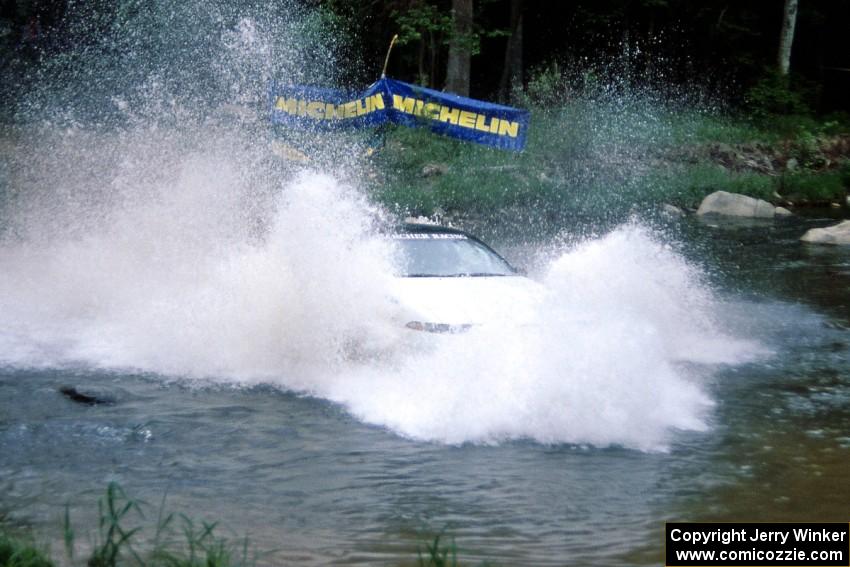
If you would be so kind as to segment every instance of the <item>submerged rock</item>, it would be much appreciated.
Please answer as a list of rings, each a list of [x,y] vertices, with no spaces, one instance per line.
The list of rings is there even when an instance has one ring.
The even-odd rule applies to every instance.
[[[773,218],[776,213],[776,208],[769,202],[743,195],[721,191],[717,191],[705,197],[697,210],[698,215],[714,214],[732,216],[758,218]]]
[[[685,216],[685,211],[680,208],[670,204],[662,204],[662,212],[667,215],[673,217]]]
[[[70,386],[61,386],[58,391],[70,400],[80,404],[92,406],[97,405],[111,405],[115,403],[114,399],[93,393],[86,393],[79,391],[76,387]]]
[[[812,243],[838,245],[850,245],[850,219],[829,227],[810,229],[801,237],[801,241]]]

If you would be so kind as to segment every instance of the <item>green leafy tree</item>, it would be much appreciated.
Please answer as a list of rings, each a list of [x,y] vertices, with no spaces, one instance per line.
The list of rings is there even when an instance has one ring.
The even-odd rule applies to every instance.
[[[508,32],[501,29],[487,29],[478,23],[479,18],[473,9],[481,9],[495,0],[481,0],[473,5],[472,0],[453,0],[453,9],[435,0],[410,0],[395,7],[391,13],[391,19],[399,34],[399,45],[415,45],[417,49],[417,79],[420,84],[439,89],[444,76],[446,89],[456,94],[469,94],[470,59],[481,53],[481,39],[508,36]],[[445,69],[445,75],[440,71]]]
[[[444,43],[444,38],[451,34],[452,26],[451,16],[434,5],[423,1],[419,0],[413,2],[404,9],[397,9],[393,11],[392,15],[398,27],[399,45],[414,44],[418,45],[417,60],[418,64],[417,75],[418,82],[424,86],[435,86],[440,51]]]

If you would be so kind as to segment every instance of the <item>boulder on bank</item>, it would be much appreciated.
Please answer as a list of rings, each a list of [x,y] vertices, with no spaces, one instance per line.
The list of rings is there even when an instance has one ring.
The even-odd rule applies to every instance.
[[[724,191],[717,191],[705,197],[697,210],[697,215],[716,214],[720,215],[755,218],[773,218],[776,213],[776,207],[766,201],[743,195],[731,193]]]
[[[850,245],[850,219],[829,227],[810,229],[801,237],[801,241],[812,243],[838,245]]]
[[[449,168],[446,164],[440,163],[429,163],[424,165],[421,171],[421,177],[431,177],[444,175],[448,172]]]

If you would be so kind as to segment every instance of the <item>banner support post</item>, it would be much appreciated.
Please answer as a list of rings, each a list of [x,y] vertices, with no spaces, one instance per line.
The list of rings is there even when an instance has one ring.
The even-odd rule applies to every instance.
[[[394,34],[391,40],[386,56],[384,65],[382,70],[381,77],[382,79],[386,77],[386,73],[390,56],[392,50],[394,45],[398,38],[398,34]]]

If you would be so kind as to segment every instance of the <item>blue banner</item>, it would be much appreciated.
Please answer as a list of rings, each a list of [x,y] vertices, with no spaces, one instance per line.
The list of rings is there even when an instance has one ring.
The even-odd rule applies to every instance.
[[[374,126],[389,122],[412,127],[425,127],[437,133],[459,139],[503,149],[517,151],[524,150],[530,115],[529,111],[486,102],[425,88],[384,77],[361,92],[352,92],[343,90],[301,86],[284,86],[273,83],[270,90],[271,118],[272,123],[293,127],[329,130],[349,127],[358,128]]]

